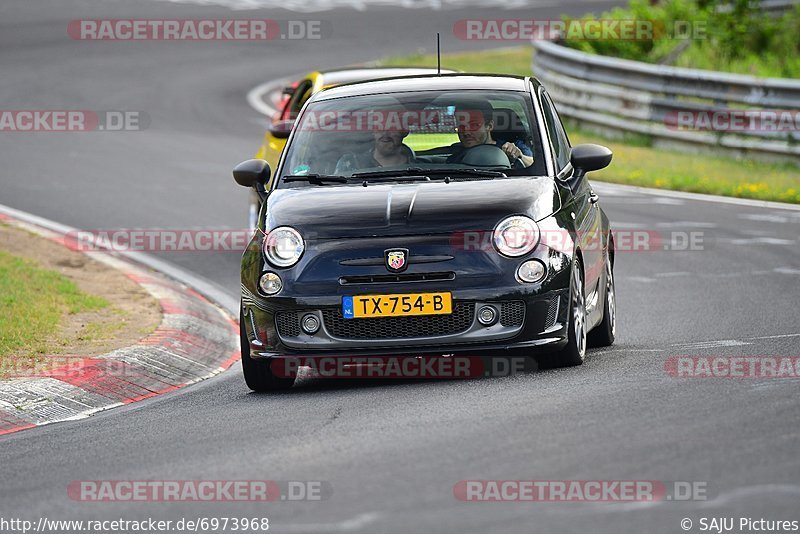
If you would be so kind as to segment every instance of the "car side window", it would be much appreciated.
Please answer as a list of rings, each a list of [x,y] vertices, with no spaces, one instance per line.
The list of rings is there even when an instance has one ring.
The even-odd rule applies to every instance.
[[[284,118],[290,120],[296,119],[303,105],[310,96],[313,83],[311,80],[305,80],[300,83],[292,95],[287,105]]]
[[[545,120],[552,142],[555,154],[557,170],[560,171],[565,167],[570,160],[571,146],[569,140],[558,115],[554,105],[546,92],[542,91],[542,104],[544,112]]]

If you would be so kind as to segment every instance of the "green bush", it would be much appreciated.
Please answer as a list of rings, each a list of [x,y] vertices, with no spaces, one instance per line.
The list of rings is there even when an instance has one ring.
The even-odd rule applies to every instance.
[[[725,3],[702,0],[668,0],[652,5],[647,0],[632,0],[627,8],[616,8],[597,17],[602,20],[652,20],[658,30],[652,40],[633,40],[607,39],[589,40],[567,35],[563,44],[585,52],[647,62],[764,76],[792,78],[800,77],[800,4],[780,16],[771,15],[761,9],[757,2],[742,0]],[[692,35],[682,35],[687,22],[693,30]],[[594,20],[593,16],[586,16],[578,20]]]

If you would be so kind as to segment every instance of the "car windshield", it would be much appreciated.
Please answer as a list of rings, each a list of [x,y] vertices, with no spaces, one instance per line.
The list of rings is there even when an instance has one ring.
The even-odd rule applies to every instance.
[[[280,187],[303,187],[325,185],[340,185],[353,182],[421,179],[494,179],[508,176],[545,175],[542,144],[536,127],[530,95],[524,92],[463,90],[459,91],[430,91],[357,96],[311,102],[294,127],[294,133],[282,161]]]

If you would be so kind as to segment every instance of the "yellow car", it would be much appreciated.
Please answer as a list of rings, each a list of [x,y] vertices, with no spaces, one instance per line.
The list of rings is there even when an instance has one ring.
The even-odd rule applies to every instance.
[[[300,79],[286,86],[283,90],[283,97],[280,102],[281,107],[273,118],[270,128],[266,131],[261,145],[254,158],[268,161],[271,169],[276,169],[281,153],[285,146],[295,119],[305,103],[312,95],[324,89],[343,84],[390,77],[435,74],[436,68],[406,67],[363,67],[361,68],[347,68],[312,72]],[[255,227],[261,203],[259,196],[254,192],[251,196],[249,211],[249,221],[251,229]],[[442,68],[441,73],[452,73],[456,71]],[[268,183],[265,190],[269,190],[272,183]]]

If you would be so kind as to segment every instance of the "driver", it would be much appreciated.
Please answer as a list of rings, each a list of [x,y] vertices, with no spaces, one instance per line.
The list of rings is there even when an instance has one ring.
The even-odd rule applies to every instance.
[[[451,156],[447,158],[447,163],[460,163],[465,155],[467,149],[484,144],[492,144],[504,151],[512,163],[517,159],[521,160],[525,167],[531,166],[534,161],[532,149],[522,140],[517,140],[513,143],[509,142],[495,141],[492,137],[492,132],[494,128],[493,111],[492,105],[484,100],[458,104],[455,109],[458,120],[458,136],[460,142],[451,145]]]

